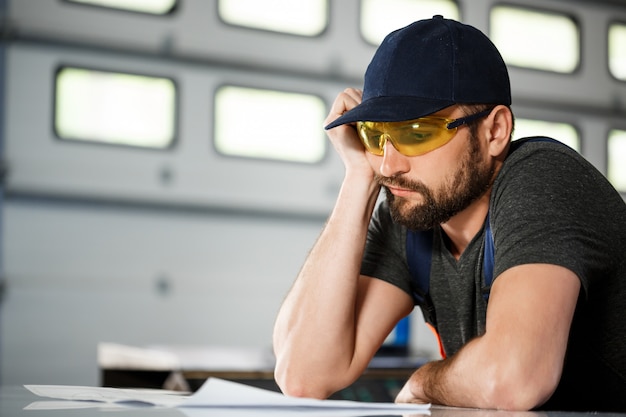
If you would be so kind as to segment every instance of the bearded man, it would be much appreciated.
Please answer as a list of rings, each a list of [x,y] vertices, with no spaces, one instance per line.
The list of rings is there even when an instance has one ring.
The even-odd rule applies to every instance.
[[[335,207],[278,314],[274,331],[275,377],[282,390],[289,395],[324,398],[356,381],[395,325],[418,305],[439,336],[442,358],[417,368],[397,396],[396,402],[423,402],[461,407],[524,410],[626,411],[626,212],[626,203],[601,173],[576,152],[550,138],[529,138],[511,142],[513,122],[508,71],[497,49],[483,33],[473,27],[437,16],[411,24],[386,36],[366,70],[363,91],[350,87],[338,95],[325,122],[328,135],[345,166],[345,176]],[[386,192],[386,200],[377,205],[380,187]]]

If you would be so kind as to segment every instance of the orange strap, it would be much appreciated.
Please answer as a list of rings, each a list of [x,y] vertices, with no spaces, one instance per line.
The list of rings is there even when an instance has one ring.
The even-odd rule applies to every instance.
[[[442,359],[446,359],[446,355],[441,338],[437,331],[433,325],[429,323],[425,323],[431,331],[432,331],[436,338],[438,343],[440,354],[442,358]]]

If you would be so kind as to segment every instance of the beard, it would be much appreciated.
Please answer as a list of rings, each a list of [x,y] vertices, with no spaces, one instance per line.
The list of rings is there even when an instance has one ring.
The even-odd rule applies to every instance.
[[[495,161],[488,165],[482,160],[482,155],[476,138],[470,136],[468,149],[457,169],[437,189],[431,189],[421,182],[410,180],[402,176],[390,177],[377,176],[378,183],[384,187],[391,214],[392,220],[412,230],[429,230],[440,224],[444,223],[467,207],[486,193],[493,183],[495,176]],[[420,194],[423,201],[418,203],[393,195],[386,186],[394,186],[411,190]]]

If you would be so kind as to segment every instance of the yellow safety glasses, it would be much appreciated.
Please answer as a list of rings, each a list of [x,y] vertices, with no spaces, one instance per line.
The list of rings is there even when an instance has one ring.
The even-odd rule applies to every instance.
[[[382,156],[388,139],[400,153],[406,156],[417,156],[422,155],[446,144],[453,138],[459,126],[486,116],[494,109],[488,109],[472,115],[456,119],[451,119],[429,116],[407,121],[395,122],[376,122],[360,121],[356,123],[357,131],[360,138],[366,149],[372,154]]]

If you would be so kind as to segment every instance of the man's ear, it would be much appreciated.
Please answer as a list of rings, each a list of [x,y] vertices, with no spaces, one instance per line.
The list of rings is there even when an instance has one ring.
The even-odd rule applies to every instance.
[[[492,111],[488,118],[487,126],[489,126],[489,152],[491,156],[496,157],[500,156],[506,153],[510,140],[513,124],[513,116],[511,111],[507,106],[501,105],[497,105]]]

